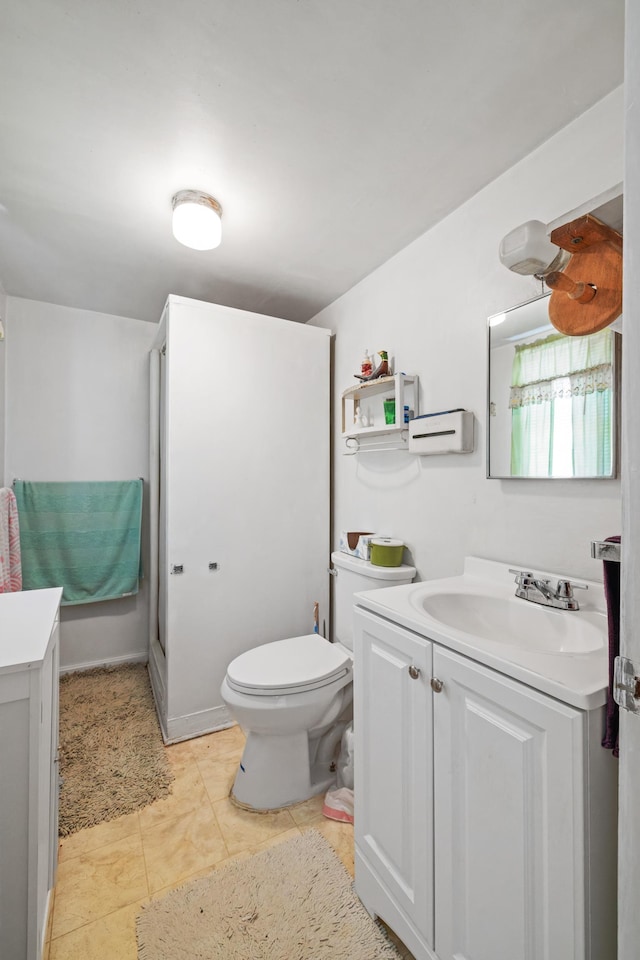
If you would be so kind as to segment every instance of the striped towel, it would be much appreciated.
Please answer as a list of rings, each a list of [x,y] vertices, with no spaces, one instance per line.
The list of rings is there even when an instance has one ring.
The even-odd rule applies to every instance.
[[[143,492],[142,479],[127,481],[29,482],[16,480],[14,486],[19,512],[24,590],[63,586],[62,605],[80,604],[119,598],[137,593],[139,588],[141,547],[141,527]]]
[[[19,524],[17,505],[15,496],[11,488],[0,488],[0,593],[15,592],[22,590],[22,575]]]

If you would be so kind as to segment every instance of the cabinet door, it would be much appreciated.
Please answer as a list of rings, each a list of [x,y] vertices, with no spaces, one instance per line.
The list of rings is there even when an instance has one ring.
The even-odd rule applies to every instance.
[[[434,675],[443,682],[442,692],[434,696],[434,736],[436,907],[436,951],[440,960],[574,960],[584,957],[583,840],[583,715],[578,711],[439,647],[434,653]]]
[[[356,889],[370,912],[378,913],[401,935],[394,918],[375,905],[380,902],[368,894],[366,881],[358,876],[358,856],[362,857],[393,900],[429,945],[433,945],[433,897],[432,722],[430,681],[431,675],[431,644],[420,637],[361,611],[356,612],[354,684],[355,778]],[[420,672],[413,679],[408,668]]]

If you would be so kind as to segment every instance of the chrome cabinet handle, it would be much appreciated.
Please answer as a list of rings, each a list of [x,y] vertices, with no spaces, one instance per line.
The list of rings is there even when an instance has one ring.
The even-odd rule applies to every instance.
[[[409,674],[412,679],[418,679],[420,676],[420,669],[413,665],[409,665],[408,670]]]
[[[430,681],[431,687],[434,693],[438,693],[442,692],[444,685],[443,681],[437,678],[433,677]]]

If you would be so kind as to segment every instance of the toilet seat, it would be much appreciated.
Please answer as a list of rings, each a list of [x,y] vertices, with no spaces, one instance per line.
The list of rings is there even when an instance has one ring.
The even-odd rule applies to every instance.
[[[240,693],[256,696],[277,696],[314,690],[328,685],[346,676],[351,670],[351,659],[343,649],[316,634],[311,634],[267,643],[254,648],[235,658],[228,666],[226,680],[230,687]]]

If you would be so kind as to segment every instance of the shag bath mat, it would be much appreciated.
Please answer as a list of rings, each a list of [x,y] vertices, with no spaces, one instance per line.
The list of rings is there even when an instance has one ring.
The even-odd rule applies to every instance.
[[[399,954],[368,914],[353,891],[351,878],[329,844],[317,831],[311,831],[244,860],[236,861],[143,906],[137,921],[138,955],[139,960],[297,960],[398,960]]]
[[[59,807],[59,834],[63,837],[82,829],[133,812],[170,793],[170,785],[173,779],[166,757],[156,716],[147,670],[145,664],[134,664],[110,669],[102,668],[64,675],[60,682],[60,772],[62,779]]]

